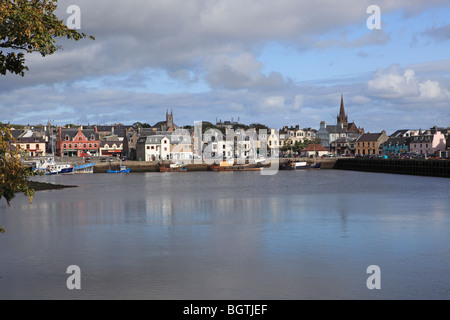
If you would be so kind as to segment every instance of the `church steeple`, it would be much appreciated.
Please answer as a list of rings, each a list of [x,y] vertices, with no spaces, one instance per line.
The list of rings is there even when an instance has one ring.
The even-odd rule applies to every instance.
[[[343,99],[343,95],[341,93],[341,98],[340,111],[338,116],[337,117],[337,124],[342,124],[342,125],[345,131],[346,130],[348,129],[348,118],[346,114],[345,113],[344,103]]]
[[[344,107],[343,94],[341,94],[341,101],[340,108],[340,112],[339,116],[343,117],[344,115],[345,117],[345,111]]]

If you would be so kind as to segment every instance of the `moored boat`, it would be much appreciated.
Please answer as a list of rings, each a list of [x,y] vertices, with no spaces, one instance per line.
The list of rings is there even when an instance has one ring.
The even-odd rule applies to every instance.
[[[74,167],[72,164],[64,163],[60,163],[55,161],[54,158],[47,158],[49,159],[42,160],[35,163],[35,168],[34,166],[33,170],[35,173],[39,173],[47,175],[66,174],[73,174],[74,172]]]
[[[128,173],[132,170],[131,169],[126,167],[127,166],[121,165],[118,170],[115,170],[111,169],[107,170],[107,173]]]
[[[187,172],[187,168],[185,167],[183,163],[177,163],[179,162],[171,164],[168,166],[163,164],[159,164],[159,171],[162,172]]]
[[[208,165],[207,170],[210,171],[217,171],[221,172],[232,171],[260,171],[263,169],[264,165],[261,163],[258,163],[254,164],[244,164],[240,165],[236,164],[237,165],[224,164],[226,165],[218,164]]]
[[[77,174],[89,174],[94,173],[94,169],[95,163],[88,163],[90,164],[86,164],[77,166],[74,167],[74,172]]]
[[[309,164],[305,161],[289,161],[288,163],[282,164],[280,165],[280,169],[283,170],[289,170],[308,169],[317,169],[321,167],[321,163]]]

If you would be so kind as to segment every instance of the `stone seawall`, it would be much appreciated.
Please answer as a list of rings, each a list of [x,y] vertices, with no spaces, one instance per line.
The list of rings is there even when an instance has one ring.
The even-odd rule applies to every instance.
[[[414,175],[444,177],[450,177],[450,160],[418,159],[338,159],[333,169],[345,170],[349,170],[371,172],[375,172]]]

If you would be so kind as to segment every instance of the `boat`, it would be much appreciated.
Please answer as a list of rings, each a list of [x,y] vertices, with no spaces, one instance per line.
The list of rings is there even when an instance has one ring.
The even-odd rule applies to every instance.
[[[132,170],[131,169],[126,167],[127,166],[121,165],[120,166],[118,170],[113,170],[111,169],[107,170],[107,173],[128,173]]]
[[[288,161],[290,162],[280,165],[280,169],[283,170],[289,170],[308,169],[317,169],[321,167],[321,163],[309,164],[305,161]]]
[[[74,174],[74,166],[69,164],[58,164],[54,163],[56,164],[49,165],[46,169],[44,173],[46,175],[68,174]]]
[[[95,163],[89,163],[84,165],[76,166],[74,168],[74,172],[77,174],[89,174],[94,173],[94,169]]]
[[[231,164],[227,162],[222,162],[218,164],[207,165],[207,170],[210,171],[217,171],[221,172],[232,171],[260,171],[262,170],[264,166],[262,163],[250,164],[244,164],[240,165],[236,164]]]
[[[176,162],[178,163],[173,163],[168,166],[163,164],[159,164],[159,171],[162,172],[187,172],[187,169],[182,162]]]
[[[47,158],[49,159],[44,159],[36,162],[34,167],[33,168],[33,172],[39,174],[49,175],[64,174],[73,174],[74,172],[74,167],[72,164],[64,163],[58,163],[53,159],[55,158]]]

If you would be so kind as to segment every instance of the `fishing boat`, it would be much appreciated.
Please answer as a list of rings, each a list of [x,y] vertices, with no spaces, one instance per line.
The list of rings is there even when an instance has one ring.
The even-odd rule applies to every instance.
[[[47,175],[67,174],[74,174],[74,166],[69,164],[58,164],[54,163],[56,164],[49,165],[46,169],[44,174]]]
[[[33,170],[35,173],[48,175],[65,174],[73,174],[74,172],[74,167],[72,164],[64,163],[58,163],[53,159],[55,158],[46,158],[48,159],[44,159],[37,161],[34,165]]]
[[[90,163],[86,164],[77,166],[74,167],[74,172],[77,174],[90,174],[94,173],[94,169],[95,163]]]

